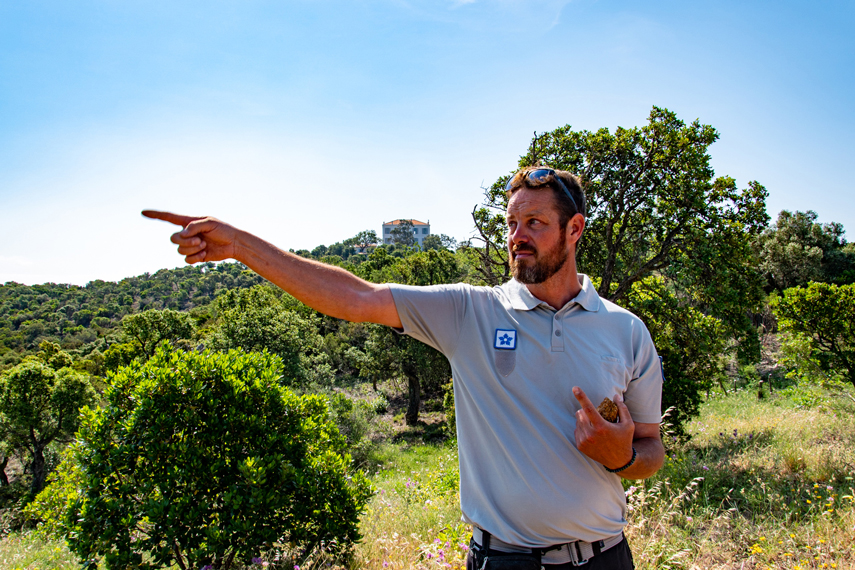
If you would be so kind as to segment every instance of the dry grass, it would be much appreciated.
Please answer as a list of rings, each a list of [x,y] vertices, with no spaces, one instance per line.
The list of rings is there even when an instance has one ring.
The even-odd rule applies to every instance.
[[[626,484],[629,512],[627,532],[638,570],[669,569],[855,569],[855,407],[846,398],[797,394],[758,401],[755,392],[745,391],[713,399],[702,407],[702,415],[687,427],[692,438],[684,442],[668,439],[668,458],[662,470],[651,480]],[[461,568],[470,530],[461,524],[456,483],[456,450],[440,446],[414,446],[391,449],[380,470],[375,463],[373,479],[378,490],[362,518],[363,541],[356,546],[351,561],[335,561],[319,556],[304,568],[404,569]],[[55,543],[43,543],[31,536],[12,536],[0,542],[0,570],[19,568],[75,568],[65,548]]]

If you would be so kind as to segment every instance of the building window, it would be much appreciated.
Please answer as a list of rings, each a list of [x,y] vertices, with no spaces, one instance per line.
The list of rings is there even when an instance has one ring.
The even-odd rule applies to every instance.
[[[391,233],[390,232],[390,228],[386,227],[385,229],[384,227],[384,232],[387,234]]]
[[[428,233],[428,229],[426,228],[422,228],[422,234],[426,234]]]

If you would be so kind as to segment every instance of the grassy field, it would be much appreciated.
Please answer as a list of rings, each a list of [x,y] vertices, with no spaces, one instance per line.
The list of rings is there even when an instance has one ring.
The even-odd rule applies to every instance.
[[[712,397],[703,407],[701,416],[687,426],[692,438],[685,442],[666,437],[668,456],[665,467],[653,478],[642,482],[626,482],[629,511],[628,535],[639,570],[667,568],[702,569],[760,569],[855,568],[855,404],[846,394],[796,389],[759,400],[755,391],[745,391]],[[470,529],[459,522],[456,450],[448,445],[416,445],[396,447],[389,445],[377,457],[370,470],[377,490],[363,517],[361,527],[364,537],[348,563],[319,558],[302,566],[376,569],[461,568]],[[31,534],[13,534],[0,541],[0,569],[80,568],[61,542],[41,540]]]

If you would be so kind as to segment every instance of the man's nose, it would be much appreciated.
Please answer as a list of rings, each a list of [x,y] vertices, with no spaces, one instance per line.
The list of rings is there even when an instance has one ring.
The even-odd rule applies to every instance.
[[[528,237],[523,226],[519,224],[514,230],[509,233],[509,239],[513,244],[517,244],[522,243],[528,241]]]

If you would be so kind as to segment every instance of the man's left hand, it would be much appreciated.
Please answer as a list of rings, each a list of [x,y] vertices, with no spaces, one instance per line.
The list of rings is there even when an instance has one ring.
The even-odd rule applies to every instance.
[[[614,396],[614,401],[618,408],[620,421],[616,423],[612,423],[604,419],[582,389],[574,386],[573,393],[581,405],[581,409],[576,412],[575,442],[578,449],[587,456],[610,469],[619,469],[631,461],[633,452],[632,450],[635,427],[629,411],[620,395]]]

